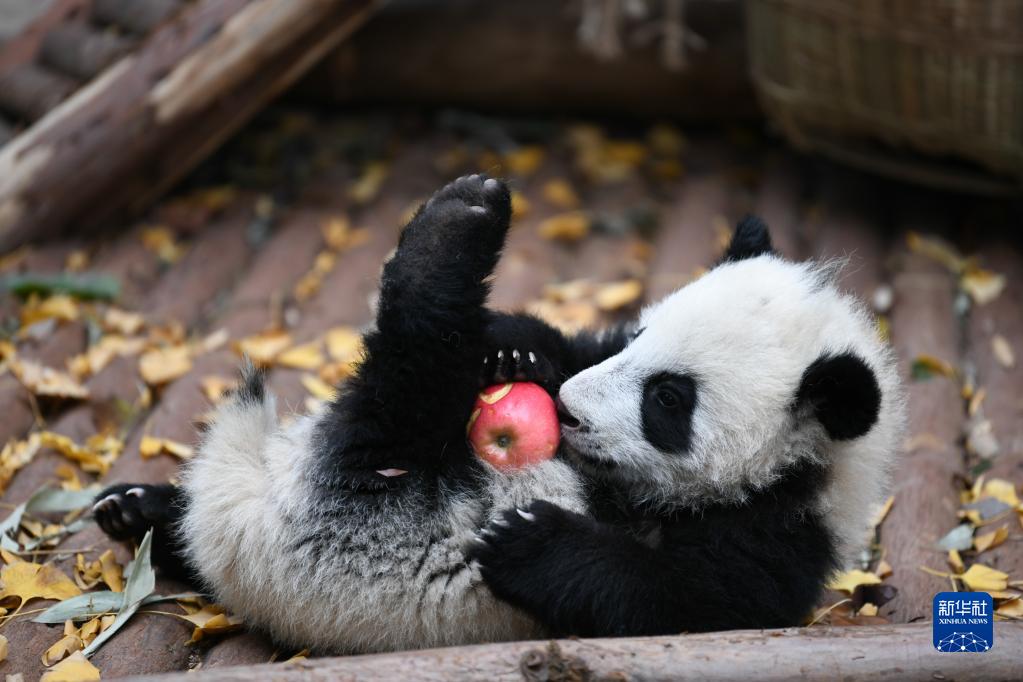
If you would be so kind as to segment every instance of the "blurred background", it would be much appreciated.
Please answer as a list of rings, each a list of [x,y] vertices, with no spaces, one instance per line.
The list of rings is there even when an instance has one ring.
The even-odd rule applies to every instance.
[[[934,593],[949,589],[988,589],[1003,620],[1023,618],[1023,510],[1018,495],[1023,476],[1023,257],[1019,250],[1023,199],[1023,0],[391,0],[0,0],[0,486],[3,508],[16,510],[43,486],[86,496],[93,482],[176,480],[178,462],[191,456],[198,425],[230,386],[243,352],[267,367],[284,411],[303,410],[331,397],[359,357],[359,332],[370,321],[380,265],[418,204],[454,176],[481,171],[509,179],[516,214],[491,301],[496,308],[527,309],[570,331],[626,317],[713,267],[735,222],[748,211],[765,217],[779,252],[793,259],[847,257],[843,285],[868,301],[900,357],[911,398],[910,432],[889,505],[878,512],[876,542],[806,622],[846,626],[928,620]],[[90,660],[105,677],[260,662],[291,657],[250,632],[208,604],[186,602],[132,620]],[[3,527],[5,570],[18,559],[55,567],[78,590],[115,588],[130,550],[109,545],[96,528],[28,505]],[[31,597],[7,587],[0,595],[0,635],[11,642],[0,671],[37,675],[88,646],[110,622],[47,627],[16,613]],[[40,594],[24,611],[48,606]],[[183,589],[160,580],[160,594]]]

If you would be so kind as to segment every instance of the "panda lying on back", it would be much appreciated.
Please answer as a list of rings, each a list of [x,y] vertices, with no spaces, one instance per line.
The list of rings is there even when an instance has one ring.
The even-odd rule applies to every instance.
[[[501,314],[485,309],[488,284],[508,228],[510,201],[503,183],[472,175],[453,182],[431,198],[403,232],[396,253],[384,268],[375,329],[365,336],[365,361],[329,408],[282,427],[258,373],[248,372],[240,390],[219,412],[181,486],[119,485],[102,493],[94,509],[100,526],[113,538],[138,540],[154,526],[154,561],[170,574],[198,579],[218,601],[282,643],[336,652],[364,652],[536,637],[545,634],[644,634],[797,624],[809,612],[829,574],[860,548],[873,506],[881,500],[903,420],[903,403],[892,360],[860,306],[836,290],[828,268],[784,261],[772,254],[765,226],[750,218],[739,226],[722,265],[644,312],[639,324],[569,338],[529,316]],[[473,456],[464,434],[478,388],[511,379],[537,381],[558,396],[564,448],[559,457],[514,474],[501,473]]]

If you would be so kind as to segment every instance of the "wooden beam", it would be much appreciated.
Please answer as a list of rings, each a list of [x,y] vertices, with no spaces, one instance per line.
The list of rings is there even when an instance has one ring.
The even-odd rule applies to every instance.
[[[273,679],[277,682],[318,679],[363,680],[509,680],[738,680],[755,679],[767,681],[824,679],[917,680],[982,680],[1019,678],[1018,652],[1023,650],[1023,623],[997,623],[994,648],[978,656],[938,654],[931,644],[931,625],[826,627],[757,631],[738,631],[664,637],[516,642],[365,656],[302,660],[291,663],[182,672],[160,678],[165,682],[193,682],[210,678],[225,682]]]
[[[124,211],[137,211],[169,187],[363,22],[380,0],[196,0],[159,28],[133,53],[119,61],[0,150],[0,252],[30,240],[47,237],[73,222],[77,229],[94,226]]]

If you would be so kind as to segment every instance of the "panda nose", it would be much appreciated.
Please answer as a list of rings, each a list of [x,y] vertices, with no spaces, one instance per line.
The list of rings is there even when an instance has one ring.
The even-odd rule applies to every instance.
[[[562,401],[559,396],[555,402],[556,410],[559,422],[565,427],[574,429],[580,427],[580,421],[569,412]]]

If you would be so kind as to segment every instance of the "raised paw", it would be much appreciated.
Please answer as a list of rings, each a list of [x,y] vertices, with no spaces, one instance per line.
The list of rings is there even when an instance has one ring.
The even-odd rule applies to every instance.
[[[123,484],[109,487],[97,496],[92,509],[93,516],[99,526],[109,536],[118,541],[129,540],[139,541],[150,528],[162,529],[169,521],[173,512],[170,508],[167,486],[159,486],[140,484]]]
[[[436,192],[426,204],[423,210],[429,210],[438,204],[446,202],[457,201],[468,207],[471,212],[481,214],[492,212],[497,216],[507,214],[510,218],[510,194],[505,184],[500,180],[488,177],[484,174],[474,174],[460,177],[451,182]]]
[[[558,377],[557,372],[546,356],[538,351],[513,348],[500,348],[483,357],[480,380],[481,389],[496,384],[518,381],[534,382],[551,391],[556,390]]]

